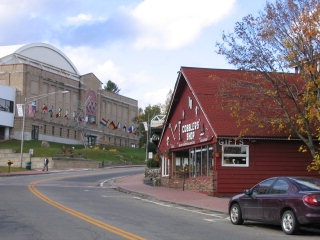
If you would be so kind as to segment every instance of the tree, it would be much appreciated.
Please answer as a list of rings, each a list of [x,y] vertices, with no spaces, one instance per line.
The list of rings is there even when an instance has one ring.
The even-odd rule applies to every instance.
[[[143,111],[142,108],[139,108],[139,113],[138,117],[133,121],[138,124],[139,124],[139,129],[140,135],[139,146],[141,147],[146,143],[147,139],[147,133],[144,126],[144,122],[148,122],[149,123],[152,118],[157,115],[161,114],[161,106],[159,105],[152,105],[154,106],[148,105]],[[152,149],[150,148],[154,148],[157,146],[153,146],[153,143],[150,143],[148,147],[149,148],[148,150]],[[154,149],[151,150],[154,151]]]
[[[320,80],[319,76],[320,50],[320,0],[277,0],[273,3],[267,3],[265,9],[256,16],[250,15],[243,18],[241,22],[237,22],[233,33],[223,33],[221,43],[217,43],[218,53],[224,55],[228,61],[239,69],[256,71],[260,73],[258,78],[249,83],[241,82],[234,83],[234,87],[247,87],[253,94],[245,96],[234,94],[233,106],[229,105],[234,115],[240,117],[240,112],[246,111],[246,120],[256,121],[260,119],[258,123],[260,127],[266,126],[266,122],[271,122],[274,130],[289,130],[288,137],[297,137],[302,140],[303,144],[299,150],[311,152],[312,160],[307,170],[320,170],[320,158],[319,151],[320,129],[319,125],[320,115]],[[258,109],[250,110],[249,106],[257,105],[257,96],[261,104],[270,104],[262,106],[268,109],[265,113],[272,112],[272,116],[261,119],[262,114]],[[298,74],[281,74],[284,73],[292,73],[293,68],[298,69]]]
[[[169,111],[170,103],[172,97],[173,91],[172,92],[171,88],[167,94],[165,102],[163,106],[163,114],[165,114]]]
[[[107,91],[109,91],[117,94],[121,91],[120,90],[117,85],[117,83],[116,85],[113,81],[109,80],[108,81],[105,87],[103,88]]]

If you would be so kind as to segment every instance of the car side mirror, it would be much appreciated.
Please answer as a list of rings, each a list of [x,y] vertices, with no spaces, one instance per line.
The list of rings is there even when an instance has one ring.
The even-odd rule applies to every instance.
[[[245,191],[244,189],[244,194],[246,195],[250,195],[248,196],[252,195],[252,190],[250,189],[246,189]]]

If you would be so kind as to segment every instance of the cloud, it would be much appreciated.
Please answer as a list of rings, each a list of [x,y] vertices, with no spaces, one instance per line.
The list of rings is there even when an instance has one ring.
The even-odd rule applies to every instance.
[[[183,0],[145,0],[132,10],[131,14],[136,21],[138,26],[140,29],[140,35],[134,43],[134,47],[138,49],[150,48],[169,49],[174,49],[181,48],[195,41],[199,36],[204,28],[216,23],[231,10],[236,0],[213,1],[211,0],[191,0],[187,1]]]
[[[124,71],[123,71],[118,67],[115,64],[112,60],[106,60],[105,62],[98,64],[95,68],[95,72],[97,76],[101,76],[103,79],[102,83],[106,84],[108,80],[110,80],[116,83],[120,89],[122,89],[121,86],[123,86],[125,82],[125,77],[122,75]]]
[[[91,14],[80,13],[75,16],[69,17],[67,17],[67,24],[74,25],[91,24],[97,21],[99,22],[101,21],[105,21],[105,19],[100,17],[101,18],[94,19]]]
[[[125,71],[118,65],[112,60],[110,58],[106,58],[107,53],[103,49],[99,48],[83,47],[72,47],[68,47],[60,48],[68,57],[77,68],[82,70],[79,71],[81,75],[89,73],[93,73],[103,84],[106,84],[108,80],[115,82],[121,90],[126,81],[126,77],[124,75]],[[79,53],[81,53],[81,57],[79,57]]]

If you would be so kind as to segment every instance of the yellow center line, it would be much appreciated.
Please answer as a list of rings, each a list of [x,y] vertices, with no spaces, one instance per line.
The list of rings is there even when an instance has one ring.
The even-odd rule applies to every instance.
[[[141,237],[132,233],[126,231],[111,225],[104,222],[91,217],[87,215],[72,209],[51,199],[42,193],[37,189],[35,185],[40,183],[41,182],[45,182],[47,181],[60,179],[65,178],[69,178],[73,176],[68,176],[70,177],[59,177],[40,180],[32,182],[30,184],[28,187],[29,191],[39,198],[40,199],[49,204],[73,216],[89,223],[103,229],[113,233],[117,235],[121,236],[126,239],[133,240],[146,240],[146,238]]]

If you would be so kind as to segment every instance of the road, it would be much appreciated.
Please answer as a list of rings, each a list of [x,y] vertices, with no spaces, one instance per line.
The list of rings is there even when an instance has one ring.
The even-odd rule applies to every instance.
[[[59,172],[42,175],[11,177],[0,177],[0,240],[70,240],[107,239],[116,240],[120,239],[185,240],[203,239],[226,240],[234,239],[241,240],[271,239],[276,240],[284,240],[289,238],[277,227],[254,224],[247,224],[243,226],[237,226],[231,225],[227,216],[220,213],[167,203],[134,194],[127,194],[115,190],[112,179],[127,175],[141,173],[143,168],[105,168],[107,169],[92,170],[77,172]],[[298,236],[290,236],[290,239],[309,240],[319,239],[320,233],[307,231]]]

